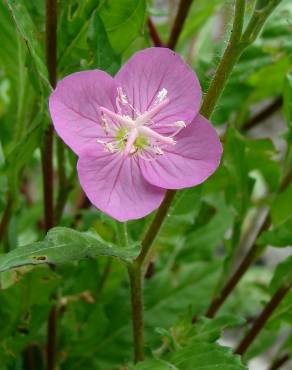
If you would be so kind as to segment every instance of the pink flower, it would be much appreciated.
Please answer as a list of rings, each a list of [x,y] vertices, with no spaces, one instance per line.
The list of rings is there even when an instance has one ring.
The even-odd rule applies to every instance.
[[[201,91],[197,77],[176,53],[166,48],[149,48],[135,54],[121,69],[114,78],[99,70],[92,70],[71,74],[59,82],[49,101],[49,107],[55,129],[62,139],[79,157],[77,166],[80,183],[90,201],[98,208],[119,221],[123,221],[140,218],[148,214],[160,205],[167,189],[179,189],[200,184],[212,174],[219,164],[222,148],[216,132],[209,122],[199,114]]]

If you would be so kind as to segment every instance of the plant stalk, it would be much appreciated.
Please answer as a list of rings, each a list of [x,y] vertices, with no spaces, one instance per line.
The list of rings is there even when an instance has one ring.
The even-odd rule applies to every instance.
[[[261,331],[270,317],[271,317],[276,308],[277,308],[289,291],[292,285],[284,285],[279,288],[265,307],[257,319],[254,323],[249,331],[239,344],[235,351],[236,354],[243,355],[245,354],[247,350]]]
[[[154,45],[154,46],[159,47],[163,47],[164,45],[156,28],[155,25],[152,20],[151,17],[148,17],[147,22],[147,24],[149,31],[150,36]]]
[[[167,45],[170,49],[174,49],[175,48],[182,30],[193,0],[181,0],[179,4],[178,11],[172,27],[169,39]]]
[[[45,140],[42,152],[42,165],[44,189],[45,228],[47,232],[55,223],[54,217],[53,186],[53,126],[50,124],[45,134]],[[53,88],[56,86],[57,76],[57,7],[57,0],[46,0],[46,28],[45,32],[46,36],[46,61],[50,83]],[[47,370],[54,370],[55,366],[55,350],[56,342],[57,320],[57,306],[54,304],[51,309],[48,320],[47,331]]]
[[[277,370],[279,369],[290,360],[290,357],[288,353],[286,354],[285,354],[281,357],[280,357],[273,362],[271,366],[268,370]]]
[[[133,332],[134,338],[134,362],[136,363],[144,360],[144,332],[143,309],[143,282],[141,266],[134,262],[134,263],[128,266],[128,272],[130,284],[131,292],[132,319]]]
[[[9,222],[10,219],[13,202],[11,197],[9,193],[7,197],[7,201],[0,224],[0,242],[4,239]]]

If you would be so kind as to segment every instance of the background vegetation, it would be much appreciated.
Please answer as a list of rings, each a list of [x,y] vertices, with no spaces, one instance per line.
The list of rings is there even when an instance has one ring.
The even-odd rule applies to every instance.
[[[292,68],[292,4],[290,0],[211,1],[77,0],[1,0],[0,5],[0,249],[0,370],[84,369],[89,370],[130,369],[230,370],[291,368],[292,331],[291,256],[292,234]],[[120,224],[90,206],[80,187],[76,175],[76,158],[52,131],[47,108],[48,97],[57,80],[70,73],[80,70],[98,68],[114,74],[133,52],[154,45],[175,48],[196,71],[205,93],[202,111],[218,129],[224,145],[224,155],[219,169],[207,182],[194,188],[169,194],[156,216],[151,215],[141,220]],[[145,346],[136,325],[136,339],[133,344],[132,321],[137,315],[131,313],[130,289],[126,266],[131,270],[141,249],[148,252],[137,272],[144,276],[144,300]],[[260,357],[264,363],[261,368],[255,361]]]

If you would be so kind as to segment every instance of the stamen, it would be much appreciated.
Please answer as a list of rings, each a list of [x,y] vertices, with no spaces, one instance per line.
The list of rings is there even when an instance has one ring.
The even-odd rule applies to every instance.
[[[152,147],[152,148],[155,154],[159,155],[163,155],[164,154],[163,150],[159,147],[157,146],[156,146]]]
[[[102,113],[101,116],[101,124],[106,134],[108,134],[109,130],[109,123],[104,113]]]
[[[160,103],[165,100],[166,97],[168,93],[167,89],[163,88],[163,89],[159,91],[156,98],[155,103]]]
[[[120,102],[124,105],[128,104],[128,99],[125,93],[123,92],[122,87],[118,87],[117,90],[118,94],[118,98]]]
[[[106,143],[105,146],[107,150],[111,153],[114,153],[115,149],[115,147],[113,143]]]
[[[177,121],[175,122],[175,126],[179,128],[185,128],[186,127],[186,123],[185,122],[181,120],[182,121]]]

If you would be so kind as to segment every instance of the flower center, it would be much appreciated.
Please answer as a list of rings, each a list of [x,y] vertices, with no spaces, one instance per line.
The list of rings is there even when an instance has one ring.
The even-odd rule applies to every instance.
[[[182,121],[177,121],[173,124],[176,130],[171,136],[166,136],[162,135],[155,130],[155,123],[153,119],[169,102],[167,95],[168,91],[164,88],[158,92],[154,102],[148,110],[142,113],[138,112],[129,102],[127,97],[121,88],[117,88],[116,104],[118,113],[114,112],[104,107],[100,107],[100,121],[105,133],[111,140],[107,141],[97,140],[97,142],[103,145],[107,151],[113,153],[118,151],[124,153],[124,155],[132,155],[136,153],[145,154],[149,157],[163,154],[163,148],[167,145],[175,145],[176,141],[172,138],[187,125]]]

